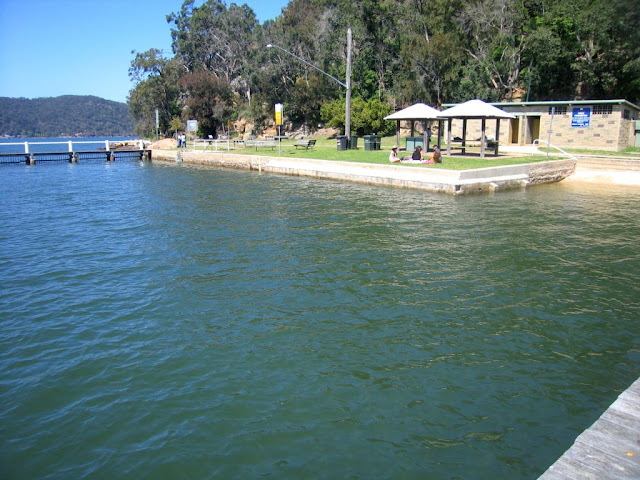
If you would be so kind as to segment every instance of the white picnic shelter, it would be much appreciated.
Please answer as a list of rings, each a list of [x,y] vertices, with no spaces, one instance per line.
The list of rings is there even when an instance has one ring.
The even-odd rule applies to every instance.
[[[481,129],[480,150],[480,156],[484,158],[486,148],[488,144],[486,133],[486,119],[496,119],[496,133],[491,146],[494,150],[494,154],[498,156],[500,119],[512,119],[517,117],[483,101],[478,99],[474,99],[452,107],[439,113],[439,119],[448,119],[447,138],[447,155],[451,155],[452,145],[451,131],[452,119],[463,119],[462,137],[459,148],[464,154],[468,144],[466,139],[467,127],[467,120],[472,119],[480,119],[482,123]]]
[[[423,122],[423,145],[428,145],[427,130],[427,122],[435,120],[441,121],[439,116],[440,112],[434,108],[423,103],[417,103],[384,117],[385,120],[396,120],[396,144],[400,146],[400,121],[411,121],[411,135],[413,138],[414,126],[414,122],[419,121]],[[440,139],[440,133],[441,129],[439,127],[438,132],[438,144]]]

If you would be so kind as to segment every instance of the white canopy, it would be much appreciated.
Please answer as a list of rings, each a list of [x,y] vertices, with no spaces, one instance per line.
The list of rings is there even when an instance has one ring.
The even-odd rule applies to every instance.
[[[478,99],[474,99],[455,106],[441,112],[439,117],[448,119],[448,144],[447,153],[451,156],[451,146],[452,142],[451,135],[451,129],[452,119],[463,119],[461,150],[466,153],[466,134],[467,120],[472,119],[480,119],[482,123],[481,126],[481,151],[480,156],[485,158],[485,148],[487,141],[485,132],[487,119],[496,119],[496,130],[494,147],[494,154],[498,156],[498,147],[500,119],[515,119],[516,117],[511,114]]]
[[[429,135],[427,133],[427,121],[432,120],[439,120],[439,111],[423,103],[417,103],[415,104],[384,117],[385,120],[395,120],[397,125],[396,130],[397,144],[400,145],[400,120],[411,121],[411,133],[413,137],[414,121],[420,121],[424,123],[423,143],[428,149]],[[438,131],[440,138],[440,128]]]
[[[423,103],[417,103],[415,104],[384,117],[385,120],[435,120],[439,118],[439,111]]]
[[[515,118],[515,116],[483,101],[478,99],[474,99],[455,106],[441,112],[438,115],[443,118],[489,119]]]

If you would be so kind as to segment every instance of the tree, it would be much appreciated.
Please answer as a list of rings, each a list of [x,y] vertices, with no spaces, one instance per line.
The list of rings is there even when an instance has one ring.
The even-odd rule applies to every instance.
[[[172,30],[173,50],[187,73],[203,71],[225,81],[226,85],[237,86],[239,93],[244,94],[247,87],[248,68],[256,47],[253,34],[258,25],[254,12],[245,4],[240,6],[233,4],[227,9],[224,3],[216,0],[207,0],[199,7],[194,7],[194,0],[186,0],[180,12],[167,16],[167,21],[176,27]]]
[[[177,117],[173,117],[169,125],[171,129],[175,132],[175,136],[177,140],[178,137],[178,132],[182,126],[182,122],[180,118],[176,116]]]
[[[155,109],[159,111],[159,131],[164,135],[170,132],[169,123],[173,117],[180,114],[180,108],[178,101],[180,91],[178,86],[179,74],[179,68],[175,59],[166,59],[162,56],[162,52],[156,49],[151,49],[146,52],[136,54],[129,70],[129,75],[137,84],[130,93],[128,103],[131,116],[136,122],[136,133],[141,136],[151,137],[155,135]]]
[[[461,12],[459,16],[460,25],[467,38],[466,52],[472,59],[471,66],[478,73],[480,78],[491,84],[494,100],[513,100],[520,86],[520,77],[526,37],[526,25],[528,18],[528,11],[516,0],[481,0],[474,2],[469,2]]]
[[[186,95],[185,102],[187,114],[191,118],[198,119],[198,135],[205,137],[209,135],[216,135],[219,127],[226,124],[230,118],[234,108],[232,91],[226,81],[209,72],[189,73],[183,77],[180,83]]]
[[[354,132],[360,135],[375,133],[384,135],[392,133],[394,127],[393,122],[384,121],[384,117],[391,113],[391,107],[386,103],[374,98],[366,101],[360,97],[356,97],[352,99],[351,121]],[[328,126],[343,129],[345,121],[345,102],[342,98],[322,105],[321,110],[321,118]]]

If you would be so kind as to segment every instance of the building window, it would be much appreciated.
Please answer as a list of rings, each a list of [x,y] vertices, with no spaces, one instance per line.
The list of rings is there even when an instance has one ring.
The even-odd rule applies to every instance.
[[[613,106],[609,104],[610,105],[594,105],[593,108],[593,114],[612,114],[613,108]]]
[[[624,109],[623,112],[623,118],[628,120],[631,119],[631,113],[629,109]]]
[[[567,113],[567,106],[565,105],[566,106],[561,106],[549,107],[548,110],[548,114],[551,115],[552,113],[553,108],[555,108],[555,115],[566,115]]]

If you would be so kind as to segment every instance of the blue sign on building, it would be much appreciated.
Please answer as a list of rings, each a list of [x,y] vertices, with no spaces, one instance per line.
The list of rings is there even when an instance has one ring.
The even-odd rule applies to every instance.
[[[591,107],[579,107],[577,108],[573,108],[572,114],[571,125],[573,127],[589,127],[590,125]]]

